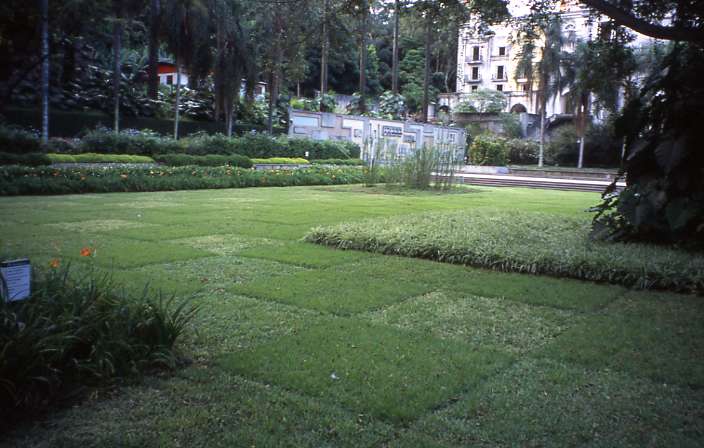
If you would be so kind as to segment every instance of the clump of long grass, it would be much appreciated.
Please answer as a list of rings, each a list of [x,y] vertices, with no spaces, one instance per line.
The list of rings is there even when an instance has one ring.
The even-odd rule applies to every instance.
[[[69,275],[69,267],[51,270],[35,277],[32,296],[21,302],[0,302],[0,416],[6,424],[11,418],[44,409],[86,386],[109,384],[118,379],[134,376],[153,368],[174,368],[177,363],[175,344],[199,309],[186,300],[178,303],[174,297],[152,296],[146,287],[142,297],[127,297],[112,281],[108,275],[100,275],[93,272],[79,276]]]

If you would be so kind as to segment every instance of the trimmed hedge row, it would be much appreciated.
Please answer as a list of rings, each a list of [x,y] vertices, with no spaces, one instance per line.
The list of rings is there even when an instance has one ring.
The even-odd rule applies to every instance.
[[[52,163],[52,162],[48,156],[42,153],[30,153],[20,154],[0,152],[0,165],[16,165],[35,166],[48,165]]]
[[[156,163],[153,158],[146,156],[123,154],[108,154],[85,153],[76,155],[66,154],[47,154],[46,157],[53,163],[128,163],[133,164]]]
[[[353,168],[330,168],[316,167],[293,170],[271,170],[261,171],[229,167],[196,167],[120,168],[115,167],[62,169],[47,167],[36,168],[17,166],[0,167],[0,196],[15,195],[62,194],[85,193],[159,191],[255,187],[325,185],[360,183],[364,182],[364,174],[361,170]]]
[[[248,157],[236,154],[228,155],[213,155],[197,156],[185,154],[163,154],[153,156],[157,162],[170,166],[225,166],[227,165],[248,168],[252,167],[253,163]]]
[[[360,166],[364,165],[364,160],[357,158],[352,158],[350,159],[324,159],[314,160],[310,163],[315,164],[341,165],[348,166]]]
[[[258,158],[252,159],[252,162],[256,164],[292,164],[290,165],[302,164],[306,165],[311,163],[309,161],[303,158],[294,158],[276,157],[271,158]]]

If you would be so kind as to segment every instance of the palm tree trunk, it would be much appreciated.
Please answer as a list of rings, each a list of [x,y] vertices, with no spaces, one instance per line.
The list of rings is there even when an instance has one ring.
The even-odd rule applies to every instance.
[[[148,97],[154,100],[158,100],[158,89],[159,85],[158,70],[159,31],[160,23],[160,0],[151,0],[149,16],[150,21],[149,30],[148,55]]]
[[[327,93],[328,85],[328,64],[329,42],[328,17],[329,0],[324,0],[324,10],[322,34],[321,62],[320,83],[321,107],[323,96]]]
[[[41,56],[42,60],[41,65],[41,139],[42,143],[47,143],[49,134],[49,71],[50,67],[49,54],[49,23],[48,0],[40,0],[41,26]]]
[[[545,135],[545,112],[544,108],[541,112],[540,121],[540,128],[539,147],[539,151],[538,166],[543,168],[544,164],[544,157]]]
[[[585,136],[580,136],[579,139],[579,152],[578,163],[577,168],[583,168],[584,153],[585,141]]]
[[[423,122],[428,122],[429,95],[430,74],[431,44],[431,37],[432,26],[431,28],[432,20],[429,14],[426,18],[425,41],[424,49],[425,57],[424,71],[423,90],[422,117]]]
[[[281,41],[283,28],[282,19],[277,9],[275,9],[274,16],[274,25],[275,33],[272,67],[270,73],[270,84],[269,107],[268,113],[267,128],[269,135],[273,135],[273,117],[278,98],[279,84],[279,71],[282,58],[283,58]]]
[[[176,91],[175,102],[174,125],[174,139],[178,139],[179,137],[180,106],[180,100],[181,78],[181,73],[178,54],[177,53],[175,57],[176,75]]]
[[[399,92],[399,34],[400,0],[395,0],[394,21],[393,42],[392,59],[392,93],[397,96]]]
[[[114,4],[115,8],[115,18],[113,26],[113,61],[114,65],[113,70],[113,93],[114,107],[113,112],[114,116],[113,129],[115,133],[119,133],[120,99],[121,73],[121,52],[123,28],[122,22],[124,6],[122,0],[115,0]]]
[[[368,25],[367,21],[368,13],[368,6],[366,0],[365,0],[362,9],[362,13],[361,34],[360,38],[361,42],[360,47],[360,65],[359,69],[360,73],[359,78],[359,84],[360,100],[359,105],[360,113],[366,113],[366,102],[365,98],[366,94],[366,76],[367,54],[367,29]]]

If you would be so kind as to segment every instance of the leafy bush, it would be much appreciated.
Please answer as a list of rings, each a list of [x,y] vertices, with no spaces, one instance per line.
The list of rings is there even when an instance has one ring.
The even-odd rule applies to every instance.
[[[593,167],[618,167],[620,163],[621,143],[613,135],[613,130],[607,126],[591,126],[587,131],[585,141],[584,164]],[[579,147],[577,133],[574,125],[570,124],[561,127],[554,131],[545,149],[546,163],[562,166],[577,166]]]
[[[5,124],[0,124],[0,152],[20,154],[36,152],[40,152],[41,148],[40,141],[37,133],[28,131],[19,127]]]
[[[475,165],[503,166],[507,164],[508,158],[508,148],[506,139],[488,134],[483,134],[474,138],[470,147],[470,162]]]
[[[79,149],[80,145],[80,139],[66,138],[59,138],[55,137],[49,139],[47,143],[42,146],[44,150],[49,153],[76,153],[81,151]]]
[[[197,166],[225,166],[227,165],[248,168],[252,167],[252,161],[247,157],[236,154],[226,155],[218,155],[214,154],[203,156],[197,156],[185,154],[164,154],[154,156],[154,160],[163,164],[171,166],[186,166],[190,165]]]
[[[390,91],[386,91],[379,97],[379,110],[380,114],[383,118],[394,119],[401,119],[405,116],[406,110],[405,98],[399,94],[395,95]]]
[[[539,145],[537,142],[531,140],[515,139],[506,140],[506,144],[508,149],[508,163],[522,165],[530,165],[538,163]]]
[[[360,166],[364,165],[364,161],[358,158],[353,158],[349,159],[323,159],[313,160],[309,163],[314,164],[322,164],[335,165],[356,166]]]
[[[360,154],[360,149],[358,145],[349,141],[321,140],[315,140],[304,138],[295,138],[287,139],[279,138],[280,143],[286,141],[289,150],[286,156],[293,157],[303,157],[309,160],[319,159],[348,158],[359,158]]]
[[[50,159],[44,153],[8,153],[0,152],[0,165],[14,165],[35,166],[48,165],[52,163]]]
[[[149,163],[153,163],[156,161],[152,158],[147,156],[143,156],[123,154],[108,154],[86,153],[72,155],[70,154],[47,154],[47,158],[53,163],[127,163],[132,164]]]
[[[256,164],[304,164],[306,165],[310,163],[309,161],[303,158],[294,158],[276,157],[271,158],[258,158],[252,159],[252,162]]]
[[[180,148],[177,141],[159,136],[157,133],[148,130],[140,131],[129,129],[116,133],[109,129],[105,128],[99,128],[90,131],[84,135],[79,146],[80,152],[119,154],[128,154],[145,155],[149,156],[160,153],[179,152]]]
[[[68,168],[63,169],[50,167],[38,168],[16,166],[0,167],[0,195],[55,194],[143,191],[161,191],[272,186],[327,185],[361,183],[364,179],[363,170],[351,167],[315,167],[293,170],[255,170],[224,166],[212,167],[193,167],[195,166],[144,168],[140,167]]]
[[[363,250],[381,253],[431,259],[444,262],[490,268],[496,270],[548,275],[614,283],[641,288],[663,288],[704,293],[704,255],[643,244],[595,243],[589,239],[590,224],[588,220],[528,212],[500,212],[492,211],[462,211],[446,213],[428,213],[363,221],[313,229],[306,237],[307,241],[344,249]]]
[[[184,302],[177,304],[171,299],[146,295],[136,300],[121,295],[109,277],[91,274],[80,277],[69,275],[68,269],[53,269],[36,278],[31,297],[21,302],[0,302],[0,404],[0,415],[4,423],[18,414],[43,408],[82,386],[103,384],[116,378],[129,376],[155,366],[173,368],[176,364],[174,345],[198,310]]]
[[[507,103],[507,99],[505,94],[496,90],[486,89],[480,89],[464,96],[464,98],[454,110],[458,112],[473,113],[499,113],[506,109]]]

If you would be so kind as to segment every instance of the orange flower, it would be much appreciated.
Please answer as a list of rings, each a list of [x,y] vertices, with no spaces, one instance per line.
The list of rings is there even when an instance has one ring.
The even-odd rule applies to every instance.
[[[55,269],[59,267],[60,266],[60,262],[59,260],[55,258],[50,261],[49,264],[50,267]]]
[[[81,249],[80,254],[83,257],[88,257],[92,255],[93,254],[93,250],[89,247],[85,247]]]

